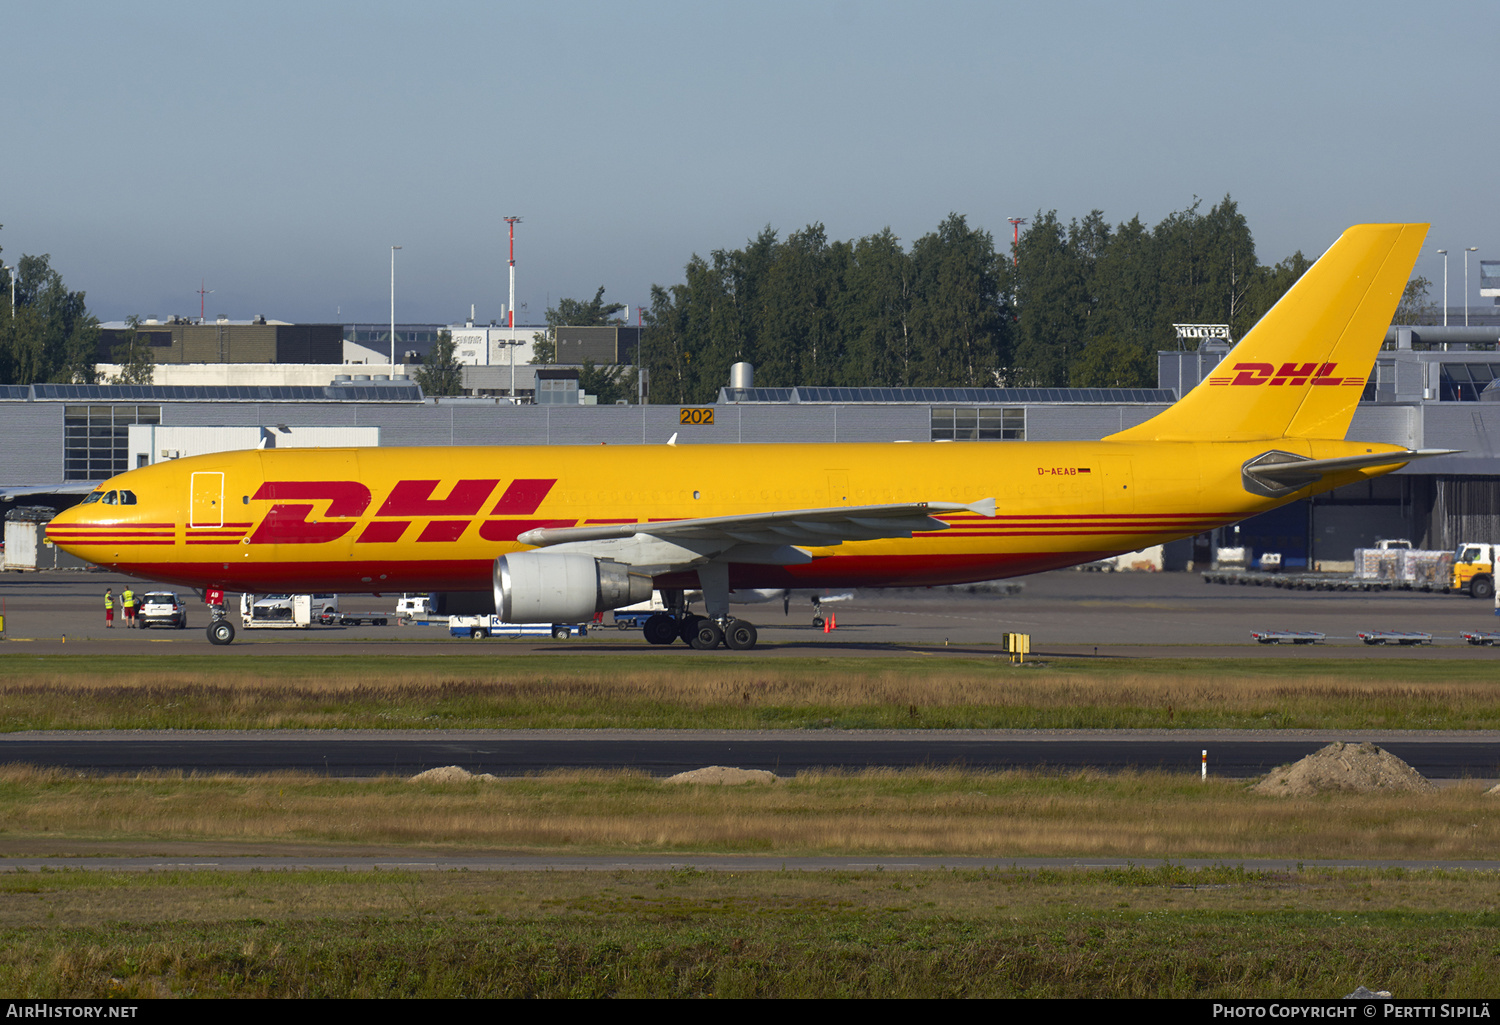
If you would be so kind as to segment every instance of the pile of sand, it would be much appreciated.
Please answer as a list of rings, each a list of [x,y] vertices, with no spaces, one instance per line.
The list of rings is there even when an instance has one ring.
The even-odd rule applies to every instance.
[[[1251,789],[1256,792],[1288,796],[1307,796],[1325,792],[1365,792],[1379,790],[1397,790],[1419,792],[1436,791],[1435,786],[1401,759],[1371,743],[1350,744],[1335,742],[1291,765],[1279,767]]]
[[[769,784],[777,781],[776,774],[765,770],[747,770],[739,768],[719,766],[710,766],[677,774],[664,779],[668,783],[683,783],[733,785],[749,783]]]
[[[476,781],[493,781],[498,778],[491,774],[473,774],[459,766],[451,765],[427,770],[410,778],[409,782],[432,783],[448,783]]]

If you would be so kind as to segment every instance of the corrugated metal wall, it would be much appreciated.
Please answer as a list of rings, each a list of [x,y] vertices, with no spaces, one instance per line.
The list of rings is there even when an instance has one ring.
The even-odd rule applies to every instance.
[[[1500,542],[1500,477],[1472,477],[1468,478],[1439,478],[1434,481],[1433,505],[1423,545],[1437,550],[1456,549],[1460,543],[1468,541],[1487,542]]]
[[[64,480],[64,404],[58,403],[4,402],[0,407],[0,438],[4,439],[0,452],[0,483],[11,485],[46,484]]]

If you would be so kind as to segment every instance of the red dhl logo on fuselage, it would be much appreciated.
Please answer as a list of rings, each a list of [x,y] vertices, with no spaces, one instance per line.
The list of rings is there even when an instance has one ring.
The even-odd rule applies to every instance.
[[[247,540],[252,544],[318,544],[338,540],[351,532],[374,500],[370,488],[356,481],[270,481],[263,483],[251,498],[275,503]],[[443,498],[432,497],[440,482],[436,480],[399,481],[354,542],[359,543],[393,543],[401,540],[417,518],[428,520],[415,540],[420,543],[456,542],[483,509],[499,484],[499,479],[459,480]],[[533,515],[557,481],[553,479],[514,479],[487,514],[502,517],[527,517]],[[486,541],[514,541],[520,532],[539,527],[571,526],[577,521],[503,518],[482,520],[478,535]],[[309,521],[317,502],[328,501],[327,509],[316,521]]]
[[[1351,385],[1364,387],[1365,377],[1333,377],[1337,363],[1282,363],[1279,369],[1272,363],[1235,363],[1228,373],[1218,373],[1208,379],[1211,386],[1236,386],[1279,385],[1302,386],[1307,384],[1323,386],[1338,386]]]

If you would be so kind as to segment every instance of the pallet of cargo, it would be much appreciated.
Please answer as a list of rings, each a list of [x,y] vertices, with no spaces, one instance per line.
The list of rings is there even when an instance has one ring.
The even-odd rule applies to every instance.
[[[1432,643],[1432,634],[1423,632],[1384,631],[1361,632],[1357,636],[1368,645],[1382,645],[1386,644],[1411,645],[1428,644]]]
[[[1326,637],[1325,633],[1311,631],[1270,630],[1268,631],[1252,631],[1252,638],[1262,644],[1280,644],[1284,643],[1299,644],[1321,643]]]

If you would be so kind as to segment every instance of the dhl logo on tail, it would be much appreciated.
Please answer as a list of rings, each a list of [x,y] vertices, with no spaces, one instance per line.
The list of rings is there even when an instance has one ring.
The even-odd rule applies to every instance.
[[[1278,371],[1274,364],[1236,362],[1230,369],[1234,374],[1217,373],[1207,378],[1210,386],[1231,386],[1286,385],[1297,387],[1309,384],[1319,386],[1363,386],[1367,379],[1363,377],[1334,377],[1337,363],[1283,363]]]

